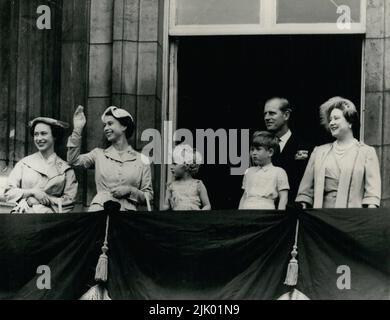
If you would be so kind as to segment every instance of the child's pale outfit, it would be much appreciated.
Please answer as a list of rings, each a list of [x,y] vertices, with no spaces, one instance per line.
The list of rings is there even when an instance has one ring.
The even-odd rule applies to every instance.
[[[200,180],[193,179],[185,182],[179,181],[173,181],[168,185],[167,190],[170,194],[169,202],[172,210],[177,211],[197,210],[201,210],[202,203],[200,197],[200,191],[202,187],[204,188],[203,182]]]
[[[241,204],[239,209],[254,209],[275,210],[275,201],[279,196],[279,192],[281,191],[290,189],[287,175],[284,169],[269,164],[262,167],[251,167],[246,170],[243,180],[244,195],[245,199]]]

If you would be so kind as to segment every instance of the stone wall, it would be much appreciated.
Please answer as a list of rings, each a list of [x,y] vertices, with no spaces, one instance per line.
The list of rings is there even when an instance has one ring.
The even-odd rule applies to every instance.
[[[100,124],[99,115],[108,104],[115,104],[126,107],[137,118],[137,131],[132,143],[139,150],[145,144],[140,141],[141,132],[147,128],[161,129],[161,121],[166,115],[162,113],[162,73],[164,0],[84,0],[80,1],[89,7],[89,33],[83,35],[88,37],[88,60],[87,93],[86,103],[88,116],[90,120],[87,130],[86,149],[90,149],[100,142],[101,137],[93,132]],[[380,158],[383,184],[383,205],[390,207],[390,42],[390,0],[367,0],[367,31],[365,43],[365,84],[364,137],[366,143],[375,147]],[[155,191],[158,196],[160,185],[160,167],[155,165],[154,175]],[[88,180],[89,187],[93,190],[94,182],[92,173]],[[79,55],[84,52],[85,46],[81,45]],[[91,193],[86,202],[90,200]],[[85,71],[81,65],[81,71]]]
[[[365,90],[364,137],[366,143],[375,147],[381,162],[382,184],[382,206],[390,207],[390,0],[367,0],[367,31],[365,43]]]
[[[161,107],[168,87],[163,87],[163,56],[167,54],[163,36],[164,14],[164,0],[78,0],[54,1],[22,0],[18,1],[0,0],[1,12],[0,29],[3,35],[0,41],[0,71],[0,102],[4,107],[0,109],[0,140],[5,147],[0,149],[0,164],[2,170],[28,153],[32,150],[25,124],[27,120],[35,115],[59,116],[63,120],[71,122],[74,109],[79,104],[85,105],[88,121],[85,137],[84,152],[100,144],[102,136],[100,115],[107,106],[113,104],[127,108],[137,119],[137,129],[132,143],[139,151],[145,143],[140,141],[142,131],[147,128],[161,129],[161,120],[167,118]],[[365,43],[365,89],[364,136],[366,143],[376,147],[381,164],[383,187],[383,205],[390,207],[390,0],[367,0],[367,31]],[[50,31],[34,31],[32,22],[36,17],[37,4],[51,4],[55,27]],[[80,183],[79,202],[88,203],[95,192],[95,184],[92,170],[87,176],[82,172],[78,172]],[[154,166],[154,191],[159,195],[161,166]],[[18,32],[9,32],[10,28]]]
[[[69,105],[69,122],[75,107],[79,104],[84,105],[87,118],[87,126],[85,132],[85,151],[89,151],[101,144],[103,136],[102,126],[100,116],[109,105],[116,105],[127,109],[134,117],[136,121],[136,131],[131,142],[135,149],[140,151],[145,143],[140,140],[143,130],[147,128],[160,128],[161,104],[157,94],[157,69],[159,0],[78,0],[70,1],[64,9],[65,13],[64,28],[69,28],[74,31],[66,33],[68,37],[63,39],[63,52],[62,103]],[[90,170],[87,174],[80,174],[81,186],[84,204],[88,204],[91,200],[95,193],[94,171]],[[159,182],[158,168],[153,168],[155,188],[157,194]]]

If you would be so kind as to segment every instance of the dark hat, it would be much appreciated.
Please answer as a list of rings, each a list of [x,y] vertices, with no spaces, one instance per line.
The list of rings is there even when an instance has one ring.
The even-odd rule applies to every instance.
[[[65,129],[69,128],[69,124],[65,122],[51,118],[45,117],[37,117],[29,122],[28,124],[30,128],[35,127],[33,126],[37,123],[44,123],[53,126],[59,127]]]

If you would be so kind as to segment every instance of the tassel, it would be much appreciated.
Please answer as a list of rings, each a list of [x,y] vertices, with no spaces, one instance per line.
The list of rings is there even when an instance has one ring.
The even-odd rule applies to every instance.
[[[107,248],[106,243],[102,248],[102,253],[99,258],[98,263],[96,267],[95,277],[95,281],[99,281],[106,282],[108,277],[108,257],[106,253],[108,250],[108,246]]]
[[[293,249],[291,253],[292,258],[291,259],[288,265],[287,272],[284,284],[288,286],[294,286],[297,284],[298,276],[298,269],[299,271],[298,261],[296,258],[298,254],[297,247],[298,234],[299,224],[299,220],[297,220],[295,236],[295,242],[293,246]]]
[[[298,260],[296,259],[297,253],[297,248],[296,246],[292,247],[294,248],[292,252],[291,251],[292,258],[289,263],[288,266],[286,278],[284,284],[288,285],[289,286],[294,286],[297,284],[298,276]]]
[[[107,215],[106,225],[105,238],[102,248],[102,253],[99,258],[96,268],[95,275],[95,281],[100,282],[106,282],[108,278],[108,258],[107,254],[108,248],[108,234],[109,220],[109,216]]]

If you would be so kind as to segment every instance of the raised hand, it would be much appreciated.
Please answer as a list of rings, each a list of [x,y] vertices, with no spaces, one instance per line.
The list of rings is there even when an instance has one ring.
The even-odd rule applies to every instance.
[[[79,105],[74,114],[73,118],[73,122],[74,130],[79,131],[81,132],[83,129],[86,123],[86,118],[84,112],[84,107],[80,105]]]

